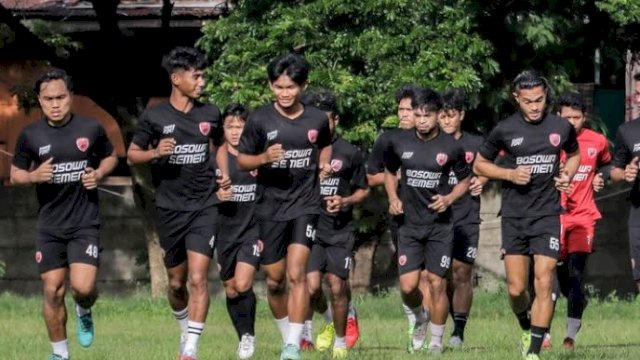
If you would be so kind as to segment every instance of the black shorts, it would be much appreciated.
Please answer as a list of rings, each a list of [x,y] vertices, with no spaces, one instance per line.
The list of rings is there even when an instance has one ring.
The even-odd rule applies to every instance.
[[[398,215],[394,215],[388,214],[387,220],[391,237],[392,242],[394,246],[394,249],[397,253],[398,247],[398,231],[400,227],[404,224],[404,214]]]
[[[199,253],[212,258],[214,249],[216,236],[218,216],[218,211],[217,206],[211,206],[200,210],[192,211],[182,211],[160,208],[156,208],[156,225],[160,240],[160,244],[164,252],[164,263],[167,268],[171,268],[179,265],[187,260],[187,250]]]
[[[217,260],[220,267],[220,277],[222,281],[226,281],[235,277],[235,270],[237,263],[242,262],[258,268],[260,261],[260,253],[264,244],[258,238],[257,223],[254,229],[245,232],[242,237],[236,241],[228,241],[219,235],[216,247]]]
[[[318,271],[322,273],[330,273],[335,275],[344,280],[348,279],[350,270],[353,260],[353,253],[355,238],[352,232],[344,232],[327,236],[326,240],[323,236],[317,235],[312,247],[309,263],[307,269],[308,273]]]
[[[550,216],[515,218],[502,218],[502,255],[542,255],[557,259],[560,257],[560,241],[561,227],[559,214]]]
[[[451,255],[453,243],[453,230],[451,224],[434,223],[434,224],[420,228],[405,225],[399,228],[398,257],[398,270],[400,275],[414,271],[425,269],[430,272],[443,278],[451,265]]]
[[[300,244],[311,248],[315,238],[316,229],[318,218],[318,214],[307,214],[288,221],[278,221],[258,220],[259,226],[260,237],[264,245],[261,254],[261,264],[268,265],[278,262],[286,257],[288,246],[292,244]]]
[[[69,264],[76,263],[80,263],[99,266],[99,256],[101,251],[99,237],[99,225],[95,225],[77,229],[69,230],[55,230],[39,229],[37,233],[35,258],[38,268],[39,273],[44,273],[55,269],[68,267]]]
[[[477,256],[479,240],[479,229],[480,225],[477,223],[470,223],[468,224],[454,225],[453,230],[453,245],[452,258],[459,261],[473,265]]]
[[[636,208],[631,207],[629,214],[628,223],[628,229],[632,274],[634,281],[640,281],[640,208],[636,209]]]

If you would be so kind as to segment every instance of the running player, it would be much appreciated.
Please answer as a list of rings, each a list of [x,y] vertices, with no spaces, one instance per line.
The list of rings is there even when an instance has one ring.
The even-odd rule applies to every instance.
[[[396,132],[392,135],[385,159],[385,187],[389,200],[389,210],[392,215],[405,214],[405,220],[398,231],[398,265],[403,302],[412,310],[416,319],[413,331],[414,349],[418,343],[424,344],[428,322],[422,303],[422,294],[418,288],[422,270],[426,270],[431,298],[431,341],[429,345],[429,352],[435,354],[443,352],[442,339],[449,307],[444,276],[450,268],[453,236],[450,205],[466,193],[469,187],[470,168],[465,161],[464,152],[457,141],[452,137],[440,131],[438,127],[438,113],[441,109],[442,103],[440,96],[430,89],[423,89],[414,93],[413,104],[415,123],[415,130],[410,129]],[[447,183],[451,170],[459,180],[458,184],[451,189]],[[402,183],[398,196],[398,182]],[[401,174],[400,179],[396,176],[399,169]]]
[[[474,166],[474,173],[493,179],[502,180],[502,249],[510,303],[523,331],[521,352],[528,359],[538,359],[544,335],[550,323],[553,305],[551,295],[553,277],[560,248],[560,196],[558,190],[567,191],[579,164],[580,156],[575,130],[568,121],[546,112],[548,86],[546,80],[533,71],[524,71],[513,80],[513,95],[520,111],[497,124],[479,149]],[[536,294],[531,311],[531,320],[528,315],[529,297],[527,287],[531,257],[533,257],[535,278],[534,286]],[[500,151],[504,151],[505,168],[493,163]],[[560,154],[563,149],[567,153],[567,158],[563,171],[559,171]]]
[[[268,301],[281,333],[284,343],[280,359],[299,359],[301,341],[305,318],[309,307],[309,294],[306,278],[306,269],[311,247],[315,237],[317,221],[320,210],[320,193],[318,177],[325,178],[330,174],[331,146],[331,135],[326,113],[311,106],[306,106],[299,101],[299,97],[307,85],[309,66],[305,59],[295,54],[286,54],[273,59],[267,67],[270,88],[275,95],[275,103],[261,107],[250,115],[240,140],[238,162],[240,169],[247,171],[258,169],[257,183],[260,189],[256,203],[256,215],[259,225],[260,237],[264,245],[261,255],[261,264],[267,278]],[[287,298],[286,287],[288,278],[291,295]]]
[[[380,135],[374,144],[366,164],[368,182],[371,187],[380,186],[384,185],[384,154],[389,145],[389,139],[393,133],[402,129],[413,129],[415,126],[414,115],[412,105],[412,99],[418,88],[413,85],[404,85],[396,92],[395,97],[397,105],[398,129],[387,130]],[[415,343],[416,347],[414,347],[413,336],[413,331],[416,319],[411,309],[403,304],[403,308],[408,320],[408,331],[409,339],[407,347],[407,351],[411,353],[423,347],[423,343]],[[404,214],[395,215],[388,214],[387,220],[392,239],[396,252],[398,248],[398,229],[404,220]],[[427,282],[426,271],[422,271],[419,288],[423,295],[423,306],[427,315],[427,320],[429,316],[428,310],[430,301]]]
[[[43,314],[52,348],[51,360],[67,360],[69,356],[66,328],[67,313],[64,300],[66,289],[66,278],[68,273],[77,316],[77,336],[81,347],[89,347],[94,341],[94,327],[91,309],[97,298],[96,278],[100,255],[99,229],[100,225],[97,186],[100,181],[116,167],[117,159],[103,127],[92,119],[70,113],[73,99],[71,78],[61,69],[52,69],[37,80],[35,88],[43,114],[42,119],[24,128],[18,138],[10,173],[11,183],[18,185],[35,184],[39,206],[35,258],[43,285]]]
[[[227,309],[240,341],[238,347],[237,352],[239,359],[247,359],[252,357],[255,351],[255,331],[256,299],[252,286],[254,275],[259,264],[261,244],[258,239],[258,227],[254,217],[254,205],[257,185],[256,181],[257,171],[243,172],[237,168],[238,145],[249,111],[241,104],[230,104],[225,108],[222,118],[222,123],[227,152],[227,161],[231,186],[217,191],[218,198],[221,202],[219,206],[219,229],[216,247],[217,260],[220,266],[220,276],[225,288]]]
[[[640,181],[638,177],[638,170],[640,154],[640,123],[637,119],[623,124],[618,129],[616,137],[616,143],[614,157],[612,164],[613,168],[610,175],[612,181],[624,181],[633,185],[629,197],[631,203],[628,220],[628,228],[630,248],[631,265],[633,277],[640,293]],[[634,75],[635,89],[635,101],[640,104],[640,74]]]
[[[307,272],[307,280],[311,297],[311,308],[324,316],[325,324],[316,341],[316,350],[327,351],[333,342],[332,358],[346,358],[348,345],[346,340],[347,322],[350,294],[348,280],[355,242],[353,216],[353,205],[361,202],[367,197],[369,192],[364,165],[364,159],[361,151],[343,139],[336,133],[339,117],[337,101],[334,95],[327,91],[305,94],[303,102],[308,105],[314,106],[327,113],[332,137],[332,156],[331,161],[332,175],[320,183],[320,191],[322,198],[322,211],[319,216],[316,234],[316,240],[313,245]],[[323,273],[331,292],[331,307],[327,306],[327,301],[322,288]],[[311,315],[305,323],[305,328],[311,324]],[[312,333],[311,328],[305,329],[308,334]]]
[[[217,107],[200,103],[196,99],[201,95],[204,84],[203,70],[205,65],[204,56],[193,48],[177,47],[164,57],[162,63],[169,75],[172,87],[169,100],[147,109],[141,115],[139,127],[135,133],[127,154],[129,162],[133,164],[151,163],[152,180],[155,187],[156,224],[159,235],[169,282],[168,300],[181,329],[180,352],[182,360],[196,360],[198,340],[204,328],[209,306],[208,271],[214,247],[218,213],[215,193],[217,189],[214,167],[210,159],[210,147],[220,120],[220,113]]]
[[[465,328],[471,308],[473,297],[473,286],[472,282],[473,266],[477,255],[479,239],[480,209],[480,200],[479,196],[487,179],[480,177],[472,176],[470,180],[470,191],[452,204],[453,224],[453,243],[450,291],[449,299],[454,323],[454,329],[449,342],[451,348],[459,348],[463,345]],[[443,93],[443,108],[439,116],[439,123],[441,130],[457,139],[465,154],[465,162],[471,166],[475,158],[476,153],[483,141],[482,137],[462,130],[461,126],[465,116],[465,95],[463,91],[458,89],[453,89]],[[455,186],[459,181],[452,172],[449,176],[449,184]]]

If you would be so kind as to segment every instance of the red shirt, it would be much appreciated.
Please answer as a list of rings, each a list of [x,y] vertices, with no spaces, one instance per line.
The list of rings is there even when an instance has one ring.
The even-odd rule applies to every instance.
[[[600,219],[601,215],[595,203],[593,187],[592,183],[599,166],[607,164],[611,161],[611,155],[606,137],[601,134],[589,129],[582,129],[579,133],[577,139],[579,144],[580,154],[580,163],[579,168],[572,180],[572,191],[569,195],[562,193],[561,201],[563,207],[566,211],[565,216],[569,216],[587,221],[594,221]],[[563,151],[562,156],[562,162],[566,161],[566,155]]]

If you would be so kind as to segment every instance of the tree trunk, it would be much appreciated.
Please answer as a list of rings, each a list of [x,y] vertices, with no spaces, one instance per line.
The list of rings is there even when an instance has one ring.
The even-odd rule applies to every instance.
[[[374,257],[375,251],[378,244],[378,239],[373,239],[366,243],[362,244],[358,249],[355,255],[355,265],[352,269],[350,278],[352,279],[351,283],[352,293],[355,295],[363,295],[367,293],[369,288],[373,271]]]

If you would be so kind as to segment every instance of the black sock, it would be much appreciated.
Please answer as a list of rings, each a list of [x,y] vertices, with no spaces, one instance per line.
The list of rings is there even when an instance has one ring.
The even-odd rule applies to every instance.
[[[583,285],[587,254],[579,253],[574,254],[570,254],[569,271],[569,285],[568,308],[568,317],[572,318],[581,319],[583,314],[584,309],[586,306],[586,300],[583,289]]]
[[[453,317],[454,321],[454,329],[452,335],[453,336],[459,336],[463,341],[464,339],[464,332],[465,328],[468,318],[468,314],[466,313],[455,313]]]
[[[535,326],[531,326],[531,343],[529,348],[528,353],[539,354],[541,350],[541,348],[544,338],[545,333],[547,330],[547,328],[539,327]]]
[[[531,329],[531,323],[528,310],[523,311],[525,312],[517,313],[515,314],[522,329],[522,330],[527,331]]]
[[[255,295],[252,289],[237,294],[239,295],[232,299],[227,298],[226,301],[228,311],[239,339],[245,334],[254,335],[255,331],[256,301]]]

